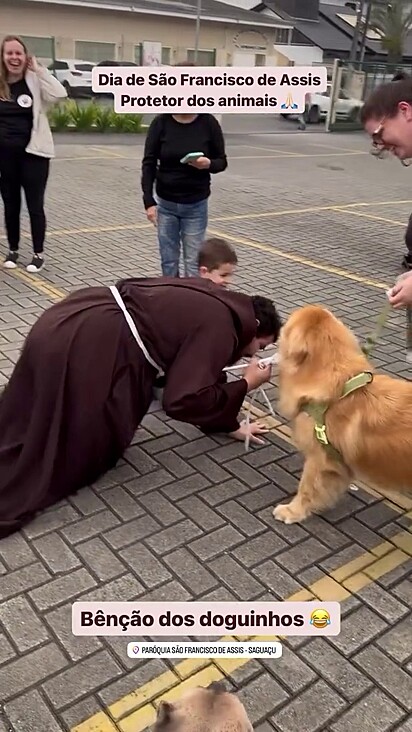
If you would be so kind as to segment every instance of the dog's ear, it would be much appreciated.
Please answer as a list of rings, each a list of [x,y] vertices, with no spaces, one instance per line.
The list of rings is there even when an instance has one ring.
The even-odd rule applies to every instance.
[[[296,326],[289,329],[289,332],[284,332],[283,348],[285,357],[291,362],[293,366],[298,367],[302,366],[309,354],[309,348],[307,338],[303,336],[300,328]]]
[[[225,693],[227,691],[225,685],[222,681],[215,681],[210,684],[208,688],[212,691],[219,694],[221,693]]]
[[[157,732],[161,732],[161,730],[166,728],[171,721],[173,709],[173,705],[170,703],[162,700],[158,706],[156,722],[155,723],[154,730]]]

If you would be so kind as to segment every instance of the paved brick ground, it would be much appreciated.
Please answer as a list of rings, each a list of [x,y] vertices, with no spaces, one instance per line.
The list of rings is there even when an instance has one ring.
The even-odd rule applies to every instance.
[[[259,732],[372,731],[411,730],[412,692],[412,594],[411,503],[387,502],[363,490],[352,493],[334,510],[299,527],[286,527],[271,520],[272,506],[296,490],[301,462],[280,426],[268,436],[267,445],[244,454],[244,446],[218,437],[204,437],[194,428],[170,420],[154,405],[120,464],[101,481],[38,517],[25,531],[0,543],[0,732],[67,731],[170,668],[165,660],[144,662],[127,658],[125,638],[78,638],[71,635],[71,603],[75,600],[255,600],[283,599],[300,591],[334,585],[344,616],[341,636],[331,639],[288,639],[281,661],[252,662],[228,675],[228,684],[238,690]],[[299,304],[317,300],[329,306],[363,337],[369,333],[384,302],[384,285],[395,278],[403,251],[403,231],[412,206],[409,172],[394,161],[378,162],[367,155],[367,139],[356,135],[324,135],[311,132],[301,134],[228,136],[229,171],[215,179],[209,231],[225,233],[237,243],[240,265],[236,286],[248,292],[256,291],[274,297],[283,316]],[[90,141],[60,139],[48,191],[49,236],[46,268],[40,278],[0,273],[0,384],[5,384],[17,359],[23,338],[38,315],[53,301],[49,285],[65,293],[86,284],[111,283],[124,276],[157,274],[159,266],[155,235],[142,214],[139,173],[142,144],[105,143],[96,137]],[[384,370],[407,377],[403,315],[393,314],[375,353],[375,362]],[[23,258],[29,259],[28,241],[22,245]],[[276,380],[267,393],[276,400]],[[361,571],[369,561],[370,582]],[[379,545],[376,555],[364,555]]]

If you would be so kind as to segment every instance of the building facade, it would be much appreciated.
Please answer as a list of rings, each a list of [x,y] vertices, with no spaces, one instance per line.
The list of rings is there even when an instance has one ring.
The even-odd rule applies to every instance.
[[[148,47],[157,48],[161,64],[173,64],[187,60],[194,61],[196,37],[196,0],[182,0],[178,3],[165,0],[30,0],[0,0],[0,26],[3,36],[10,33],[22,36],[32,53],[45,63],[57,59],[76,59],[93,62],[106,61],[130,61],[145,65],[145,51]],[[202,0],[198,42],[197,65],[240,66],[265,66],[288,65],[290,61],[275,49],[275,44],[292,30],[288,22],[263,17],[242,8],[235,8],[215,0]]]

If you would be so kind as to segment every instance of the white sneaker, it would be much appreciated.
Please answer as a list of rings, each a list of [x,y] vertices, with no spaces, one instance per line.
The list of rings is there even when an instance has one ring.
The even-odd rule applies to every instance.
[[[31,273],[36,273],[40,271],[43,267],[44,265],[44,261],[43,257],[35,254],[31,262],[27,267],[27,271]]]
[[[4,259],[3,267],[7,269],[13,269],[17,267],[17,263],[19,255],[18,251],[10,251],[5,260]]]

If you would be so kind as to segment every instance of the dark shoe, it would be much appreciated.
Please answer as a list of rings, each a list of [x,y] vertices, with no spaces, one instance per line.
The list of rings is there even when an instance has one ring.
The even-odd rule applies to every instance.
[[[408,271],[412,269],[412,254],[408,253],[403,257],[401,265],[404,270]]]
[[[13,269],[17,267],[17,263],[19,255],[18,251],[10,251],[6,258],[5,259],[3,264],[4,268],[11,269]]]
[[[35,254],[31,262],[27,267],[27,271],[31,273],[36,273],[40,271],[43,267],[44,265],[44,260],[42,256]]]

